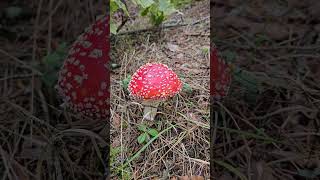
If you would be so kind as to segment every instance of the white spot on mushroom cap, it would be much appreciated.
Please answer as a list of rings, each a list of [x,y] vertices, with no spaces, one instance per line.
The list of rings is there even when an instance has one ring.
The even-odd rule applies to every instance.
[[[80,70],[83,71],[85,70],[85,66],[83,65],[84,64],[80,65]]]
[[[71,96],[66,96],[65,100],[68,102],[68,100],[69,102],[71,98],[69,97]]]
[[[98,96],[103,96],[103,92],[102,91],[98,91]]]
[[[75,74],[74,79],[79,85],[83,85],[82,84],[84,78],[82,76],[76,75]]]
[[[102,57],[103,53],[101,49],[93,49],[90,53],[88,57],[95,58],[97,59],[98,58]]]
[[[91,47],[92,43],[89,41],[82,41],[82,43],[81,43],[84,48],[88,48]]]
[[[75,93],[74,90],[71,94],[73,98],[73,99],[77,99],[76,91]]]
[[[107,88],[107,83],[106,82],[102,82],[100,86],[101,89],[104,90]]]
[[[79,55],[82,56],[86,56],[87,53],[85,52],[80,52]]]
[[[73,64],[76,66],[77,66],[81,63],[80,62],[79,60],[75,60]]]
[[[69,71],[65,68],[64,68],[60,71],[61,75],[62,75],[68,72]]]
[[[92,106],[92,104],[91,103],[87,103],[83,106],[85,106],[85,108],[91,108]]]
[[[71,83],[66,83],[66,86],[67,90],[71,90],[73,86],[72,85]]]

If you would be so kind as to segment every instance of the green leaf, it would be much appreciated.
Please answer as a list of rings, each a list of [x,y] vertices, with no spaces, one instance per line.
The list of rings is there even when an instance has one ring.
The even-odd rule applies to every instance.
[[[165,17],[163,13],[164,12],[160,12],[161,11],[157,12],[154,12],[152,13],[150,19],[151,17],[151,21],[153,25],[157,26],[161,24],[165,19]]]
[[[42,70],[44,72],[42,78],[43,82],[49,87],[51,87],[56,83],[58,76],[57,78],[57,73],[62,65],[65,58],[66,58],[67,54],[67,44],[64,42],[60,44],[56,50],[50,54],[49,54],[43,58],[44,66],[44,67],[39,66],[38,68]]]
[[[261,34],[257,34],[255,40],[255,44],[259,46],[262,45],[264,44],[262,43],[268,42],[272,42],[272,41],[267,35]]]
[[[180,7],[184,5],[190,4],[192,1],[193,0],[171,0],[171,3],[176,7]]]
[[[56,51],[60,56],[65,57],[67,54],[68,49],[67,48],[67,43],[66,42],[62,42],[58,47]]]
[[[222,52],[222,55],[227,62],[234,62],[236,59],[237,54],[234,52],[229,50],[225,50],[227,51]]]
[[[148,132],[152,137],[154,137],[158,135],[158,131],[157,130],[152,128],[153,129],[149,129]]]
[[[319,168],[314,170],[303,169],[299,169],[298,172],[299,175],[304,177],[307,178],[315,178],[320,175],[320,170]]]
[[[234,77],[236,81],[237,81],[241,84],[250,92],[259,92],[261,88],[261,82],[256,78],[254,74],[249,71],[242,70],[240,69],[236,69],[235,72],[235,77]]]
[[[49,87],[53,87],[56,82],[57,82],[57,78],[56,73],[48,72],[47,72],[43,74],[42,79],[42,80],[45,84],[46,85]]]
[[[22,13],[22,8],[20,7],[11,6],[13,7],[9,7],[5,9],[5,13],[8,18],[15,18],[21,15]]]
[[[127,91],[128,90],[128,86],[131,79],[131,78],[130,74],[126,79],[122,80],[122,83],[123,89]]]
[[[53,52],[55,53],[52,53],[44,57],[44,61],[46,65],[50,68],[53,68],[51,67],[59,65],[58,62],[58,61],[62,59],[62,58],[57,52]]]
[[[260,93],[262,90],[262,85],[261,81],[258,80],[255,75],[251,72],[239,69],[236,69],[235,72],[234,77],[235,81],[239,82],[245,89],[245,98],[248,102],[253,104],[256,103],[257,98]]]
[[[153,0],[136,0],[136,3],[141,6],[141,7],[145,9],[146,8],[150,7],[151,5],[155,3]]]
[[[146,132],[147,130],[147,126],[143,124],[139,124],[141,125],[138,125],[138,130],[143,131],[141,132]]]
[[[119,7],[115,1],[113,0],[111,0],[110,3],[110,10],[111,14],[112,14],[118,10],[119,8]]]
[[[163,12],[165,16],[167,16],[171,14],[176,11],[176,10],[173,5],[174,4],[171,4],[170,0],[159,0],[159,10]]]
[[[120,65],[115,63],[111,63],[111,67],[112,69],[116,69],[122,66]]]
[[[110,26],[110,32],[113,34],[117,34],[117,26],[111,19]]]
[[[140,12],[141,17],[142,16],[146,16],[147,15],[149,11],[149,7],[144,9]]]
[[[116,156],[121,152],[121,148],[119,147],[111,147],[110,154],[110,156],[114,157],[112,156]]]
[[[148,146],[157,139],[158,139],[158,137],[162,134],[175,127],[174,125],[170,124],[170,127],[167,128],[163,130],[155,137],[154,137],[149,141],[138,151],[123,164],[120,167],[116,168],[120,170],[123,169],[128,166],[128,164],[138,157],[139,157],[142,152],[146,150]]]
[[[201,51],[202,51],[203,54],[208,54],[209,52],[209,48],[207,47],[202,47]]]
[[[115,162],[118,155],[121,151],[121,148],[119,147],[110,147],[110,157],[109,155],[110,159],[110,163],[113,164]]]
[[[66,58],[67,54],[67,44],[64,42],[60,44],[56,50],[57,51],[52,52],[52,53],[45,56],[43,60],[45,64],[46,64],[48,68],[52,69],[58,67],[60,67],[64,59]]]
[[[138,143],[141,144],[145,141],[147,137],[147,133],[144,133],[140,135],[137,140],[138,140]]]
[[[190,85],[186,83],[184,83],[183,86],[182,91],[189,93],[193,93],[191,92],[193,91]]]
[[[126,14],[127,15],[129,16],[129,13],[126,7],[126,6],[122,1],[118,0],[113,0],[118,6],[118,7],[122,9]]]

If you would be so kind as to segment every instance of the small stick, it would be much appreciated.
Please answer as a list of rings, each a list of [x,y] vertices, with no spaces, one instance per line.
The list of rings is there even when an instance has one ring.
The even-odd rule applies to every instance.
[[[183,23],[179,24],[181,23],[171,24],[163,24],[162,26],[156,27],[151,27],[143,29],[133,30],[131,31],[121,32],[115,35],[124,35],[129,34],[142,33],[144,32],[157,30],[170,28],[186,26],[190,25],[194,25],[202,22],[203,21],[204,21],[210,18],[209,16],[207,17],[206,17],[202,19],[196,21],[192,23]]]

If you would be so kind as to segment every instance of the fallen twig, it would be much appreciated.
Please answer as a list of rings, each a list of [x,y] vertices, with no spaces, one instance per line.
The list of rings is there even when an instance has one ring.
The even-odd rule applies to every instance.
[[[201,23],[201,22],[206,20],[210,18],[210,16],[206,16],[208,17],[203,18],[191,23],[183,23],[167,24],[163,24],[162,26],[156,27],[151,27],[143,29],[139,29],[130,31],[121,32],[115,35],[125,35],[132,34],[141,33],[149,31],[157,31],[161,29],[166,29],[170,28],[186,26],[191,25],[193,26],[194,25]]]

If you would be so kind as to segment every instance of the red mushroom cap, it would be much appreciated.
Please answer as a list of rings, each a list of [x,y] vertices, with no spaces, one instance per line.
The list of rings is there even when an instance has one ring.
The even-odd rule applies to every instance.
[[[178,93],[182,89],[182,84],[180,80],[176,74],[167,66],[163,64],[159,63],[147,63],[139,68],[133,75],[128,87],[131,96],[145,100],[149,100],[166,99],[167,97],[171,97]]]
[[[108,68],[109,64],[109,58],[108,53],[110,48],[108,41],[109,29],[108,24],[109,16],[104,16],[96,21],[93,25],[89,26],[82,35],[80,35],[69,51],[67,58],[59,73],[59,78],[57,86],[56,86],[60,94],[64,99],[68,107],[77,112],[94,118],[104,118],[108,115],[109,109],[109,72]]]
[[[218,53],[216,48],[217,47],[213,46],[211,52],[210,58],[211,62],[210,75],[211,75],[210,82],[210,89],[211,95],[214,99],[219,100],[223,97],[226,96],[231,82],[231,77],[230,66],[223,60],[218,57]]]

